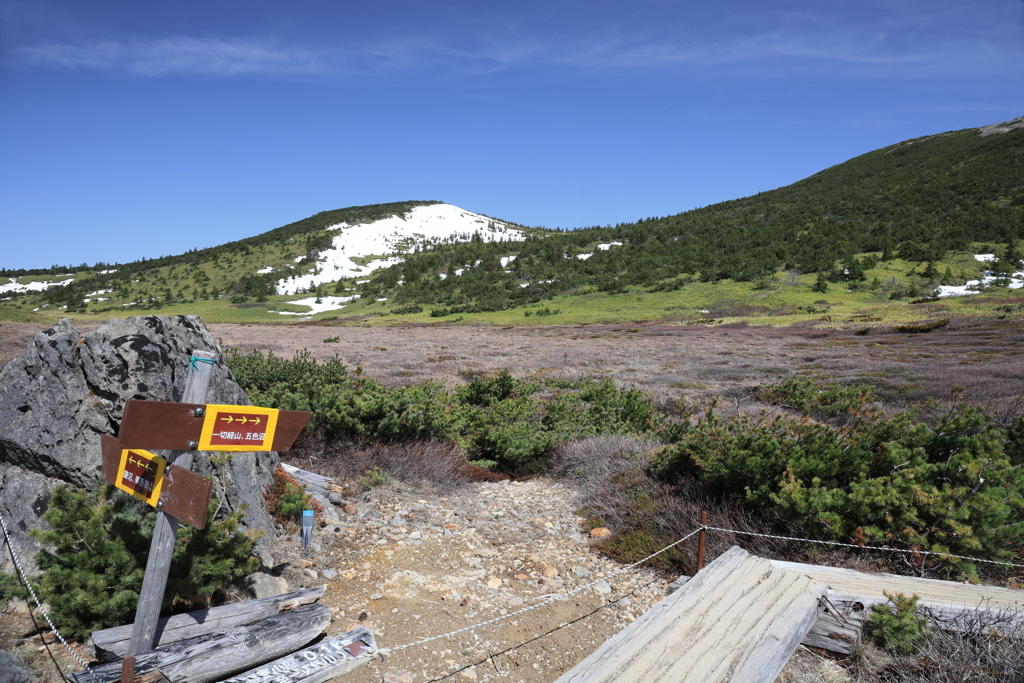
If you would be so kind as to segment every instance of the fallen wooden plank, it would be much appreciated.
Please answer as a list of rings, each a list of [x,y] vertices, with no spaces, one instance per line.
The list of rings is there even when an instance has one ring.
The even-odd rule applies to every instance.
[[[984,608],[990,610],[1024,612],[1024,591],[992,586],[985,586],[922,578],[880,573],[863,572],[849,569],[771,560],[773,566],[799,572],[828,586],[835,591],[852,596],[864,596],[870,604],[887,600],[881,592],[900,593],[908,596],[916,594],[920,597],[919,605],[940,611]]]
[[[318,601],[324,592],[325,586],[317,586],[262,599],[250,600],[163,618],[158,623],[156,633],[156,648],[179,641],[224,630],[236,626],[246,625],[296,607]],[[96,649],[96,657],[102,661],[112,661],[126,656],[132,633],[133,624],[128,624],[93,632],[92,639]]]
[[[772,560],[773,565],[802,572],[809,577],[827,584],[835,602],[843,609],[848,609],[855,613],[863,611],[865,616],[872,605],[889,601],[882,591],[919,596],[918,609],[926,613],[935,627],[951,631],[973,630],[981,622],[989,629],[1004,635],[1019,634],[1024,628],[1024,591],[994,586],[987,586],[881,573],[862,572],[849,569],[785,562]]]
[[[364,626],[354,629],[229,679],[222,683],[320,683],[341,675],[361,666],[372,660],[376,651],[376,644],[372,632]]]
[[[817,617],[818,599],[826,591],[825,586],[798,573],[772,566],[767,560],[753,556],[735,546],[615,636],[570,671],[557,679],[556,683],[712,683],[730,681],[749,683],[772,683]]]
[[[174,643],[137,655],[135,672],[138,677],[155,670],[175,683],[204,683],[221,679],[241,671],[245,671],[292,652],[306,644],[322,632],[330,621],[329,609],[324,605],[317,603],[299,607],[270,617],[246,626],[236,626],[223,633],[203,635]],[[112,683],[121,679],[121,662],[114,662],[69,676],[76,683]]]
[[[327,492],[331,490],[332,480],[327,477],[301,469],[281,462],[281,466],[287,474],[306,487],[308,493],[315,493],[326,496]]]
[[[870,614],[870,608],[876,604],[884,604],[888,601],[879,588],[874,595],[853,595],[829,589],[827,596],[844,621],[839,620],[826,613],[820,614],[803,644],[822,648],[841,654],[852,654],[857,637]],[[986,602],[973,606],[949,605],[919,600],[917,611],[926,616],[933,628],[950,631],[974,631],[983,625],[983,630],[995,632],[1005,636],[1019,636],[1024,630],[1024,612],[989,606]]]
[[[823,607],[819,608],[817,617],[802,641],[802,645],[823,649],[842,655],[850,655],[855,652],[868,612],[863,605],[845,595],[829,590],[825,596],[827,608]]]

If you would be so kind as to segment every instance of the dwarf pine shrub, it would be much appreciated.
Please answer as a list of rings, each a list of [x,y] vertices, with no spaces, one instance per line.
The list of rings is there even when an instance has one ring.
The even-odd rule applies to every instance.
[[[409,386],[385,387],[358,369],[351,371],[336,358],[319,365],[307,351],[298,352],[292,362],[256,351],[245,354],[234,350],[226,361],[254,405],[283,409],[312,411],[311,426],[323,434],[341,438],[366,437],[380,441],[447,439],[458,443],[473,460],[491,460],[503,467],[514,468],[547,453],[564,440],[607,434],[639,434],[658,426],[662,419],[647,396],[637,389],[619,390],[611,379],[566,381],[555,380],[529,381],[515,378],[505,369],[490,377],[473,377],[470,382],[449,392],[440,382],[430,380]]]
[[[721,418],[713,410],[680,431],[677,442],[660,450],[651,461],[652,472],[669,483],[694,475],[718,494],[734,497],[750,510],[784,520],[807,535],[848,542],[909,547],[987,558],[1009,558],[1024,539],[1024,444],[1024,418],[1009,428],[1000,427],[981,411],[962,404],[952,406],[935,427],[917,423],[913,412],[902,412],[888,419],[859,405],[850,408],[848,424],[836,427],[804,417]],[[973,566],[961,564],[962,571],[973,574]],[[805,406],[813,412],[812,401]]]
[[[107,484],[93,491],[74,491],[61,486],[54,489],[49,508],[43,516],[52,530],[33,530],[32,536],[50,546],[37,554],[35,560],[41,571],[36,587],[41,599],[51,604],[52,613],[64,632],[73,637],[84,637],[93,631],[131,621],[137,604],[155,521],[155,512]],[[199,531],[185,524],[179,527],[163,605],[164,613],[206,607],[214,593],[234,579],[254,571],[258,563],[249,555],[255,538],[237,531],[242,512],[235,512],[221,519],[214,518],[215,501],[208,512],[206,529]]]
[[[883,591],[889,602],[872,605],[867,621],[868,630],[876,644],[890,651],[902,654],[913,654],[928,638],[927,620],[914,614],[919,597],[915,595],[908,597],[900,593],[890,593]]]

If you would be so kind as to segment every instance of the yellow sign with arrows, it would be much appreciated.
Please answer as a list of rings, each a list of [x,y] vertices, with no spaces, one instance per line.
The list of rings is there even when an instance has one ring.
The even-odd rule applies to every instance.
[[[271,451],[280,410],[258,407],[231,405],[207,405],[202,429],[198,445],[198,450],[229,451]]]
[[[123,449],[121,453],[119,465],[114,483],[116,487],[144,501],[150,505],[155,506],[160,496],[167,460],[147,451],[136,449]]]

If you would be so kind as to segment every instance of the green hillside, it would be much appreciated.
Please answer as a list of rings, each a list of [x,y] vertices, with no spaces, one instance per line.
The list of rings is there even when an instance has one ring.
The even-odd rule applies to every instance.
[[[430,304],[469,311],[493,311],[535,302],[567,292],[589,289],[613,294],[638,289],[654,292],[676,290],[695,282],[748,282],[768,288],[777,272],[820,273],[822,280],[857,284],[870,282],[867,272],[896,257],[911,263],[941,262],[949,253],[962,251],[979,242],[1010,244],[1024,232],[1024,129],[983,137],[972,129],[907,141],[860,156],[784,188],[663,218],[651,218],[610,228],[592,228],[525,240],[522,245],[470,243],[435,249],[410,257],[363,287],[368,295],[392,295],[394,304]],[[946,275],[951,285],[960,274],[939,267],[936,282]],[[500,267],[501,256],[518,256],[506,267]],[[460,277],[439,277],[458,268],[465,270]],[[597,244],[622,243],[602,251]],[[936,276],[935,266],[920,269]]]
[[[204,310],[217,310],[241,299],[266,298],[272,291],[273,282],[286,274],[311,270],[315,267],[315,254],[331,242],[324,228],[344,222],[351,224],[366,223],[405,213],[415,207],[439,203],[435,201],[406,201],[326,211],[252,237],[175,256],[164,256],[122,264],[98,263],[92,266],[53,266],[49,269],[17,270],[0,270],[0,285],[13,281],[24,284],[44,280],[70,280],[67,284],[38,293],[15,295],[9,307],[59,309],[72,313],[135,314],[139,312],[192,305]],[[105,303],[86,304],[85,299],[93,292],[104,292]],[[268,266],[275,270],[260,274],[256,272]],[[251,319],[248,315],[232,316],[228,318]]]
[[[184,254],[121,264],[0,271],[0,283],[62,280],[66,285],[9,297],[5,317],[76,315],[107,317],[146,313],[198,313],[209,321],[292,321],[285,313],[313,315],[309,307],[289,303],[308,296],[362,295],[341,309],[317,314],[316,319],[378,324],[393,322],[477,322],[504,325],[673,320],[713,324],[757,319],[759,324],[894,322],[931,316],[1018,311],[1023,290],[1000,289],[959,300],[927,301],[938,285],[963,285],[986,269],[972,254],[997,253],[999,270],[1012,271],[1024,249],[1016,244],[1024,232],[1024,127],[990,135],[970,129],[906,141],[856,157],[789,186],[671,216],[571,231],[525,230],[523,241],[422,242],[403,246],[403,263],[379,270],[368,280],[339,279],[301,295],[277,296],[272,289],[276,280],[317,270],[317,256],[331,241],[329,225],[366,223],[438,202],[409,201],[327,211],[247,239]]]

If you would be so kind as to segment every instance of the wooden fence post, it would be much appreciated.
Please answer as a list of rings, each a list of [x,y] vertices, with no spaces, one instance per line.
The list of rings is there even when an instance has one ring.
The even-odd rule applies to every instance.
[[[153,649],[155,633],[168,577],[179,521],[169,514],[158,511],[142,587],[133,627],[129,655],[138,655]],[[181,403],[205,404],[216,357],[214,353],[196,350],[193,354],[184,392]],[[192,451],[171,451],[167,461],[185,469],[191,469]]]
[[[702,511],[700,520],[701,528],[699,534],[698,544],[697,563],[696,573],[700,571],[703,567],[705,543],[705,527],[707,520],[707,511]]]

